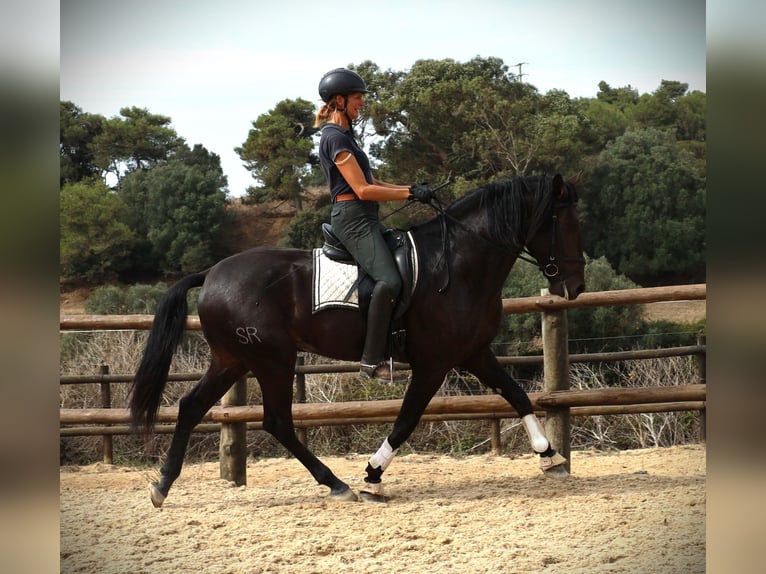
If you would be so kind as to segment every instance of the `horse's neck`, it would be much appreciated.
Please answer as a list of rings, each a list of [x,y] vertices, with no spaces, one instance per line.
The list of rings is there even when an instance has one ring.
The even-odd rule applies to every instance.
[[[468,278],[479,278],[483,287],[501,289],[516,259],[515,254],[508,248],[490,241],[486,224],[479,215],[472,214],[457,221],[449,217],[446,218],[448,250],[447,254],[450,268],[450,275],[454,277],[460,276]],[[442,261],[444,247],[441,224],[438,218],[425,226],[423,238],[428,244],[428,256],[434,261]]]

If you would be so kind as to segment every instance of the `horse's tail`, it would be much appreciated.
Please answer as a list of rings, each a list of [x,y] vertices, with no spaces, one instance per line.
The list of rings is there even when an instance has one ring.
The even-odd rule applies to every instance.
[[[190,289],[203,285],[208,270],[185,277],[177,282],[164,294],[158,306],[149,335],[143,357],[134,378],[130,395],[130,409],[133,429],[142,428],[145,434],[149,435],[153,432],[162,395],[166,382],[172,358],[183,333],[188,312],[187,294]]]

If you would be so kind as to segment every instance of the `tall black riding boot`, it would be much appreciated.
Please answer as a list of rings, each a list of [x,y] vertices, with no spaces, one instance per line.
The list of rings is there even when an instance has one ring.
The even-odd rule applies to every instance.
[[[407,379],[403,374],[399,374],[395,379],[392,367],[387,359],[386,346],[388,339],[390,323],[394,308],[395,301],[387,284],[379,280],[374,287],[368,311],[366,336],[364,349],[361,359],[360,375],[365,378],[375,378],[382,382],[402,382]]]

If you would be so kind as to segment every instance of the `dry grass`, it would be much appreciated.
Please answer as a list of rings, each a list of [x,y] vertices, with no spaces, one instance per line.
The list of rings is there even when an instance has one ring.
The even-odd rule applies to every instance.
[[[677,445],[695,441],[699,430],[695,413],[656,414],[582,417],[573,419],[572,448],[622,449]],[[143,351],[146,333],[131,331],[62,333],[61,375],[97,374],[101,365],[108,364],[110,374],[133,374]],[[573,364],[571,385],[579,389],[612,386],[626,387],[685,384],[696,381],[692,358],[681,357],[610,364]],[[421,423],[401,453],[434,452],[453,455],[489,453],[490,421],[445,421]],[[403,387],[362,380],[352,374],[306,375],[307,402],[328,402],[397,399],[402,397]],[[318,455],[373,452],[390,430],[390,424],[337,426],[308,429],[308,435],[312,448]],[[149,452],[136,436],[114,436],[115,456],[126,463],[143,461],[148,462],[160,458],[169,444],[170,435],[157,435]],[[171,365],[171,372],[200,373],[206,369],[209,359],[208,347],[198,333],[186,336]],[[101,439],[97,437],[73,437],[61,439],[61,463],[87,463],[101,459]],[[60,386],[60,408],[84,408],[100,406],[99,387],[93,383]],[[452,371],[437,395],[483,394],[487,392],[474,377]],[[506,453],[525,454],[529,449],[525,433],[516,418],[503,421],[501,432]],[[218,457],[218,434],[194,434],[188,456],[190,460],[210,460]],[[248,450],[253,456],[284,456],[285,450],[269,435],[260,431],[249,431]],[[163,400],[165,405],[174,407],[194,382],[170,382],[166,387]],[[112,384],[112,407],[127,407],[129,384]],[[248,383],[247,400],[249,404],[262,404],[260,388],[253,378]],[[543,389],[541,377],[521,381],[528,393]],[[327,363],[326,358],[307,356],[306,363]]]

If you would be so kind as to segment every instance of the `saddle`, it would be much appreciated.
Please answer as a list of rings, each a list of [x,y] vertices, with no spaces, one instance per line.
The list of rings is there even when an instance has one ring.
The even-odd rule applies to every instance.
[[[393,313],[393,319],[399,319],[408,308],[418,280],[418,260],[416,247],[410,233],[395,229],[386,229],[383,233],[383,237],[392,253],[393,257],[402,280],[402,288]],[[356,265],[355,261],[340,240],[334,233],[329,223],[323,223],[321,227],[324,239],[322,253],[331,260],[350,265]],[[366,314],[374,285],[374,280],[360,268],[358,281],[358,298],[360,309]]]

